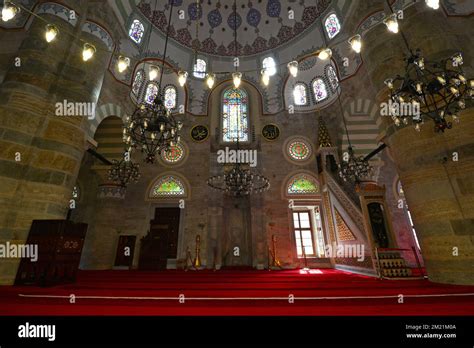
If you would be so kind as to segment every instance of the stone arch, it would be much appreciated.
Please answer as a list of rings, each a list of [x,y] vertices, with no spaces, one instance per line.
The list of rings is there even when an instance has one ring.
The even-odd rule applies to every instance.
[[[100,106],[96,108],[95,117],[90,123],[88,133],[91,138],[94,138],[98,127],[101,122],[106,118],[110,116],[116,116],[122,119],[124,123],[127,116],[120,106],[112,103],[107,103]]]
[[[122,137],[123,123],[122,119],[117,116],[109,116],[102,120],[97,129],[94,135],[94,140],[98,143],[97,152],[109,160],[117,159],[118,160],[122,157],[124,149],[124,145]]]

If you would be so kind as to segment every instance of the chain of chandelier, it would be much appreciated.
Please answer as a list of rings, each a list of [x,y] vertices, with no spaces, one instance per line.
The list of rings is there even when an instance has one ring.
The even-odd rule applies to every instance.
[[[12,19],[19,13],[21,8],[43,20],[43,18],[30,11],[22,6],[17,5],[12,1],[6,0],[2,11],[2,20],[6,22]],[[232,72],[218,72],[214,73],[210,72],[206,74],[206,84],[211,90],[216,82],[216,75],[225,74],[231,74],[234,86],[239,88],[242,78],[242,72],[236,71]],[[91,60],[98,50],[93,44],[84,41],[82,55],[83,62]],[[399,25],[396,14],[391,14],[385,18],[383,22],[391,33],[398,33]],[[47,24],[45,28],[45,40],[49,43],[54,41],[59,34],[59,30],[57,26],[53,24]],[[359,54],[361,52],[363,44],[361,35],[356,34],[348,40],[352,50]],[[119,55],[117,61],[117,70],[121,73],[125,72],[131,65],[131,59],[123,55]],[[326,46],[314,52],[320,60],[329,60],[332,56],[332,49]],[[288,71],[291,76],[296,77],[298,73],[298,61],[294,60],[287,63],[278,64],[283,67],[286,64]],[[267,87],[270,82],[270,73],[268,68],[260,70],[262,83]],[[188,76],[188,72],[181,69],[178,73],[178,84],[183,87],[186,83]],[[159,68],[153,65],[149,72],[149,80],[155,80],[159,73]],[[427,6],[433,9],[439,9],[439,0],[425,0]],[[247,72],[258,72],[258,70],[248,70]],[[72,33],[67,34],[74,36]]]

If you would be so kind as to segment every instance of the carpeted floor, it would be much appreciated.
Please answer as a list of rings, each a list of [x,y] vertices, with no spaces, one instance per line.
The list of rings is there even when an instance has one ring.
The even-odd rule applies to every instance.
[[[133,271],[79,271],[77,283],[52,287],[20,287],[6,286],[0,287],[0,315],[458,315],[472,315],[474,311],[474,286],[462,286],[435,284],[425,280],[384,280],[331,269],[325,269],[311,274],[302,274],[298,271],[245,271],[241,270],[205,271],[177,271],[155,272]],[[75,303],[70,303],[70,295],[75,295]],[[294,296],[294,303],[289,302],[290,295]],[[402,294],[404,303],[399,303]]]

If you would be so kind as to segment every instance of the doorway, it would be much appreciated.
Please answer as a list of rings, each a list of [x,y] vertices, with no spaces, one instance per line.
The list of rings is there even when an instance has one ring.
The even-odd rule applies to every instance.
[[[150,221],[150,228],[148,234],[142,238],[140,252],[139,269],[146,270],[163,270],[167,268],[168,259],[176,259],[177,255],[178,234],[179,228],[180,208],[156,208],[155,211],[154,219]]]

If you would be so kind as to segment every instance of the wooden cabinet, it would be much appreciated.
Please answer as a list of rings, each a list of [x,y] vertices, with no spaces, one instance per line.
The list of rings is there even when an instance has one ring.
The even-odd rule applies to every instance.
[[[34,220],[29,233],[27,244],[38,246],[38,258],[36,262],[29,259],[22,259],[17,273],[15,285],[26,285],[30,284],[39,285],[50,285],[73,282],[75,281],[88,225],[84,223],[76,223],[66,220]]]

